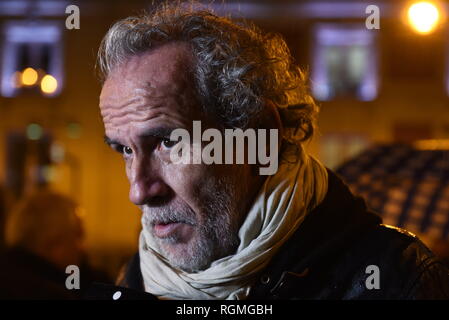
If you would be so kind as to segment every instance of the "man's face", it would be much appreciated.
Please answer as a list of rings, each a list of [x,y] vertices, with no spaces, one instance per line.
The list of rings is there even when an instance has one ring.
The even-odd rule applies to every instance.
[[[193,62],[188,46],[183,43],[172,43],[133,57],[113,70],[105,82],[100,97],[100,107],[105,127],[106,138],[111,147],[123,154],[126,165],[126,171],[130,184],[130,200],[141,208],[143,215],[143,226],[151,236],[156,250],[168,259],[171,264],[192,273],[205,268],[214,260],[233,253],[238,244],[237,233],[253,193],[257,179],[252,175],[249,165],[174,164],[170,160],[170,152],[174,143],[169,141],[170,132],[178,127],[191,131],[193,120],[200,120],[203,127],[217,127],[212,120],[203,115],[196,98],[191,75],[188,71]]]

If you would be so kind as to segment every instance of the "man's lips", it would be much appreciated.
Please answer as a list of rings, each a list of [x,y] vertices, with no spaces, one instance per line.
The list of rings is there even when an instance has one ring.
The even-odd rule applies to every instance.
[[[153,227],[154,233],[155,236],[159,238],[166,238],[176,233],[182,232],[185,227],[191,227],[188,224],[180,222],[170,222],[168,223],[155,223]]]

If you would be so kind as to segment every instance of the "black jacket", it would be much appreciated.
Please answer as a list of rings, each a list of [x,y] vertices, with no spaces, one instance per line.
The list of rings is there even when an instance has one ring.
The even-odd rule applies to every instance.
[[[86,291],[95,281],[108,281],[111,279],[105,274],[92,268],[86,263],[80,264],[80,290],[68,290],[65,285],[68,274],[50,262],[26,249],[18,247],[13,247],[0,254],[0,300],[75,300],[83,298]]]
[[[264,271],[255,281],[248,299],[449,299],[449,270],[416,236],[402,229],[381,225],[381,218],[367,209],[363,200],[352,195],[345,184],[333,173],[329,171],[329,186],[327,195],[321,204],[309,214],[296,232],[274,257]],[[135,290],[144,291],[138,253],[136,254],[125,269],[120,285]],[[153,297],[148,294],[139,297]],[[378,275],[379,283],[374,279]]]
[[[17,248],[13,248],[6,251],[0,255],[0,300],[9,299],[19,300],[26,299],[50,300],[57,299],[77,299],[75,290],[67,290],[65,286],[65,281],[68,275],[61,270],[49,262],[25,249]]]

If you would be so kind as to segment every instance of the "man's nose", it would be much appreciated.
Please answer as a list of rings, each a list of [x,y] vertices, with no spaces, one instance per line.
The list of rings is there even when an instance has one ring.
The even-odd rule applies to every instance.
[[[149,159],[138,159],[140,160],[135,160],[128,170],[128,176],[130,183],[130,190],[129,195],[130,201],[137,205],[144,205],[155,201],[155,199],[161,199],[168,196],[170,191],[169,187],[163,180],[158,173],[159,169],[155,166],[152,166]]]

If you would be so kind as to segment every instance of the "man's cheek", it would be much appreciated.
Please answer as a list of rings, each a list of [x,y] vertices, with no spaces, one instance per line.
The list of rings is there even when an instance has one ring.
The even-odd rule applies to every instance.
[[[203,165],[185,164],[171,164],[165,167],[164,174],[167,180],[172,181],[177,184],[183,185],[187,186],[192,185],[199,183],[207,177],[204,170]]]
[[[182,201],[186,203],[197,213],[200,207],[199,204],[201,201],[201,191],[206,184],[205,182],[209,179],[202,175],[197,165],[177,165],[171,167],[171,174],[163,175],[166,182],[174,192]]]

